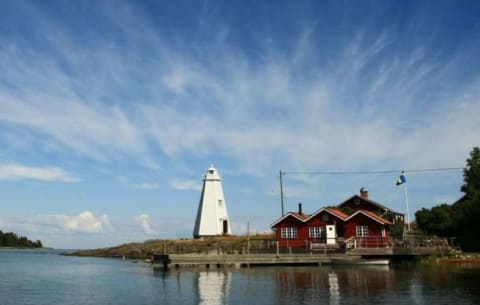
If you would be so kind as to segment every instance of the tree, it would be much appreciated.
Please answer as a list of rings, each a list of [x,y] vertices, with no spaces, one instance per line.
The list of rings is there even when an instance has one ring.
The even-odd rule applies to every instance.
[[[461,191],[465,193],[468,196],[472,198],[480,192],[480,147],[474,147],[470,153],[470,157],[466,161],[466,166],[463,171],[464,183],[461,188]]]
[[[455,236],[457,242],[464,251],[480,251],[480,226],[478,223],[480,220],[480,147],[474,147],[470,153],[470,157],[466,161],[466,165],[463,171],[464,184],[461,187],[461,191],[466,194],[452,205],[443,204],[435,206],[430,209],[423,209],[415,213],[416,221],[419,227],[423,232],[444,237],[451,237]]]
[[[480,219],[480,147],[474,147],[470,153],[470,157],[466,161],[466,165],[463,171],[464,183],[461,188],[461,191],[465,193],[465,196],[456,202],[452,207],[455,220],[456,228],[455,232],[459,243],[464,250],[471,251],[480,251],[480,242],[478,238],[480,234],[480,226],[477,224]]]
[[[0,246],[7,247],[31,248],[39,248],[44,247],[39,239],[35,242],[32,241],[23,236],[18,236],[17,234],[10,232],[5,233],[0,230]]]
[[[451,206],[444,203],[440,205],[432,207],[431,209],[423,209],[415,213],[415,218],[418,226],[422,231],[426,233],[444,237],[449,237],[453,235],[454,231],[454,223]]]

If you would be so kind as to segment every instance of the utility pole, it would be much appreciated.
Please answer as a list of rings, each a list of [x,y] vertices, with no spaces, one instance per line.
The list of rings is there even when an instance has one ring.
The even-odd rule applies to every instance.
[[[280,183],[280,187],[281,211],[281,215],[283,218],[284,214],[284,204],[283,187],[283,180],[282,176],[284,175],[284,171],[283,173],[281,169],[279,172]]]

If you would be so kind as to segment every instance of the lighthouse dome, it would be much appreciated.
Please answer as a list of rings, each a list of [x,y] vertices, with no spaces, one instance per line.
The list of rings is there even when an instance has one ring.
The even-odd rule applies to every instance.
[[[211,165],[208,169],[205,175],[205,180],[221,180],[219,175],[218,172],[214,166],[215,165]]]

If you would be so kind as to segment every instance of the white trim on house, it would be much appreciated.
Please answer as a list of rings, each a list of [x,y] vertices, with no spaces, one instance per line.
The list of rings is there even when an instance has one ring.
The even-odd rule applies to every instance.
[[[358,214],[362,214],[375,221],[379,223],[384,225],[386,224],[390,224],[391,222],[385,219],[385,220],[389,222],[383,222],[367,213],[363,210],[358,210],[345,219],[346,222],[353,218],[354,217]],[[381,218],[380,216],[377,217]]]

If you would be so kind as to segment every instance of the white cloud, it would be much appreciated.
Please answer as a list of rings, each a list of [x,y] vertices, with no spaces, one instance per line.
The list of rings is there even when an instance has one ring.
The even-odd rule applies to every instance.
[[[145,234],[149,235],[156,234],[156,231],[151,228],[150,220],[150,216],[147,214],[142,214],[135,217],[135,221],[139,224],[140,224]]]
[[[66,232],[95,233],[102,233],[112,229],[112,226],[107,215],[95,216],[93,212],[88,211],[84,211],[76,215],[44,215],[38,216],[39,222],[43,222],[44,225],[50,225],[55,227]]]
[[[117,177],[117,179],[121,184],[122,184],[132,188],[139,189],[149,190],[160,189],[161,187],[161,185],[157,183],[153,182],[132,182],[127,178],[123,176]]]
[[[202,184],[196,181],[189,180],[183,181],[177,180],[175,180],[171,182],[171,185],[174,189],[179,190],[188,190],[201,191],[202,189]]]
[[[159,189],[161,186],[161,185],[157,183],[145,182],[142,182],[138,183],[131,183],[130,186],[134,188],[141,189],[151,190],[155,189]]]
[[[461,62],[454,57],[441,62],[428,47],[407,46],[401,50],[389,50],[398,42],[393,29],[387,29],[374,36],[363,28],[351,33],[350,43],[334,46],[328,62],[323,62],[316,42],[323,38],[310,26],[299,32],[290,50],[257,47],[261,56],[250,58],[250,52],[229,45],[222,26],[212,33],[214,43],[196,44],[197,49],[206,56],[201,60],[169,40],[169,35],[161,35],[134,10],[128,9],[118,18],[106,19],[122,29],[129,52],[123,52],[123,45],[97,43],[86,46],[77,45],[66,28],[59,32],[56,24],[43,19],[41,35],[60,52],[52,55],[32,52],[12,44],[0,54],[0,68],[11,82],[22,85],[22,93],[8,87],[0,91],[0,123],[21,126],[57,144],[52,146],[100,161],[132,160],[147,167],[157,167],[157,155],[178,159],[216,154],[230,159],[243,171],[253,175],[269,174],[274,166],[316,169],[327,166],[337,169],[368,166],[374,162],[404,164],[412,161],[410,155],[416,155],[417,164],[440,165],[464,158],[464,151],[478,143],[473,132],[478,126],[468,116],[478,108],[480,94],[476,94],[465,111],[455,111],[456,94],[469,87],[474,80],[468,79],[454,90],[435,90],[448,82],[449,75],[456,75]],[[454,154],[440,153],[435,160],[422,153],[431,139],[443,139],[433,146],[439,148],[452,142],[460,146]],[[200,190],[200,184],[188,181],[173,181],[172,188]],[[446,122],[449,129],[436,127],[446,113],[457,113],[457,119]],[[160,186],[150,181],[130,184],[134,188],[155,189]],[[74,73],[69,73],[55,62],[66,62]],[[151,56],[138,56],[145,52],[139,46],[153,51]],[[431,112],[435,108],[442,108],[441,112]],[[434,92],[427,99],[426,91]]]
[[[45,181],[75,182],[79,180],[77,179],[63,169],[56,167],[33,167],[15,164],[6,164],[4,165],[0,165],[0,179],[29,179]]]

